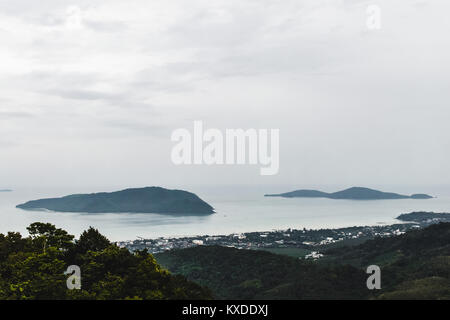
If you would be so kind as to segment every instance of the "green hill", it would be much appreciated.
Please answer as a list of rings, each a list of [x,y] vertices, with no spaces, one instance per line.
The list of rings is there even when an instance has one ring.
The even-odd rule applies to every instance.
[[[269,197],[274,197],[297,198],[323,198],[336,199],[359,200],[379,200],[402,199],[429,199],[433,197],[425,194],[415,194],[410,196],[393,193],[384,192],[367,188],[357,187],[353,187],[348,189],[332,193],[328,193],[320,191],[314,190],[298,190],[290,192],[278,194],[268,194],[264,196]]]
[[[322,250],[324,257],[316,261],[303,260],[258,250],[245,250],[216,246],[200,246],[187,249],[168,251],[154,256],[145,251],[131,252],[112,243],[92,227],[74,241],[74,236],[50,224],[34,223],[27,228],[30,236],[24,238],[18,233],[10,232],[6,235],[0,234],[0,299],[235,299],[441,299],[450,299],[450,223],[439,223],[423,229],[409,231],[399,236],[369,240],[360,245]],[[381,266],[381,290],[369,291],[366,286],[366,267],[373,264]],[[66,286],[67,276],[63,274],[69,265],[78,265],[82,271],[81,290],[68,290]]]
[[[342,265],[347,264],[360,268],[368,265],[375,264],[380,266],[382,271],[382,283],[383,289],[377,298],[392,299],[450,299],[450,223],[439,223],[420,230],[413,230],[399,236],[386,238],[379,238],[368,241],[358,246],[332,249],[324,252],[327,258],[322,263]]]
[[[224,299],[356,299],[366,294],[365,275],[363,271],[350,266],[343,266],[323,267],[316,264],[289,257],[258,250],[245,250],[216,246],[205,246],[179,250],[171,251],[155,255],[158,261],[174,273],[184,275],[190,280],[210,288],[214,294],[215,298]]]
[[[209,287],[217,298],[240,299],[412,299],[450,299],[450,223],[440,223],[424,229],[410,231],[403,235],[386,238],[377,238],[356,246],[335,248],[324,251],[324,258],[312,262],[256,250],[240,250],[222,247],[198,247],[187,249],[170,251],[156,255],[157,260],[172,272],[184,275],[190,280]],[[366,288],[366,267],[373,264],[381,266],[382,290],[371,291]]]
[[[18,205],[17,208],[28,210],[32,210],[45,209],[60,212],[110,213],[160,213],[183,214],[210,214],[214,213],[214,209],[207,203],[194,194],[183,190],[170,190],[159,187],[147,187],[136,189],[128,189],[120,191],[108,193],[79,194],[66,196],[61,198],[57,198],[43,199],[31,201]]]

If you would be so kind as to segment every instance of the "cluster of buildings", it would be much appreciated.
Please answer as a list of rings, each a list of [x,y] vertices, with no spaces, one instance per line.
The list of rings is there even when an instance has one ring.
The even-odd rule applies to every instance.
[[[164,237],[153,239],[141,239],[130,241],[122,241],[117,243],[119,246],[127,248],[132,251],[147,249],[152,254],[163,252],[167,250],[182,249],[196,246],[209,245],[214,245],[230,247],[241,249],[287,248],[302,248],[311,250],[311,253],[304,258],[309,259],[317,259],[323,256],[318,251],[323,247],[333,245],[340,242],[351,241],[357,239],[370,239],[378,236],[383,237],[396,235],[400,235],[408,230],[417,226],[413,224],[397,224],[395,225],[390,225],[333,229],[308,230],[304,229],[300,230],[296,229],[276,230],[265,232],[235,233],[237,234],[209,236],[211,235],[172,238]]]
[[[316,260],[323,257],[323,254],[320,253],[316,251],[312,251],[311,253],[306,255],[305,258],[306,259],[311,259]]]

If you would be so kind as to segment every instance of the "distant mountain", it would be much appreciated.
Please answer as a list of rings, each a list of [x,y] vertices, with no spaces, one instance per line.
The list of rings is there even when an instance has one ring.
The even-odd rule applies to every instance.
[[[61,212],[105,213],[159,213],[182,214],[210,214],[214,213],[214,208],[194,194],[186,191],[178,190],[170,190],[159,187],[147,187],[145,188],[128,189],[120,191],[108,193],[79,194],[66,196],[61,198],[57,198],[43,199],[31,201],[18,205],[17,208],[28,210],[33,210],[44,209]]]
[[[341,191],[333,193],[328,193],[315,190],[298,190],[290,192],[279,194],[266,194],[265,197],[279,197],[292,198],[296,197],[305,198],[322,198],[337,199],[360,200],[375,200],[398,199],[429,199],[433,197],[425,194],[416,194],[409,196],[393,193],[389,193],[371,189],[367,188],[357,187],[353,187],[348,189]]]

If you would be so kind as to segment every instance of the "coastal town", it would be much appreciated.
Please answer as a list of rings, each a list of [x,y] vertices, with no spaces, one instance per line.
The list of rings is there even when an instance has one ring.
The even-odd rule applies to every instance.
[[[204,245],[225,246],[240,249],[270,250],[288,248],[304,249],[304,258],[316,260],[324,256],[320,253],[320,249],[326,249],[336,246],[354,245],[378,237],[387,237],[400,235],[412,229],[416,229],[442,222],[450,222],[450,214],[446,213],[420,212],[414,212],[400,215],[397,219],[403,223],[388,225],[364,226],[333,229],[297,229],[275,230],[262,232],[237,233],[226,235],[211,235],[180,237],[162,237],[154,239],[142,239],[116,242],[119,246],[134,251],[147,249],[150,253],[155,254],[174,249],[182,249]]]
[[[318,250],[326,246],[329,247],[333,245],[344,245],[357,242],[358,243],[377,237],[385,237],[402,234],[407,231],[414,228],[420,228],[421,224],[414,224],[406,223],[400,224],[376,226],[354,227],[335,229],[331,229],[309,230],[305,229],[299,230],[294,229],[280,230],[275,230],[263,232],[238,233],[226,235],[209,235],[173,238],[167,237],[162,237],[154,239],[140,239],[129,241],[123,241],[116,243],[121,247],[127,248],[131,251],[142,250],[146,249],[153,254],[175,249],[183,249],[196,246],[205,245],[213,245],[231,247],[239,249],[259,249],[282,248],[301,248],[310,251],[305,257],[315,259],[322,257]]]
[[[223,246],[241,249],[270,250],[288,248],[304,249],[304,258],[316,260],[324,256],[320,253],[320,249],[326,249],[336,246],[354,245],[378,237],[387,237],[400,235],[412,229],[417,229],[441,222],[450,222],[450,214],[446,213],[420,212],[414,212],[400,215],[397,219],[403,223],[388,225],[364,226],[333,229],[297,229],[275,230],[262,232],[237,233],[226,235],[211,235],[180,237],[162,237],[154,239],[141,239],[117,242],[118,246],[134,251],[147,249],[149,253],[156,254],[169,250],[190,248],[190,247],[206,245],[211,246]]]

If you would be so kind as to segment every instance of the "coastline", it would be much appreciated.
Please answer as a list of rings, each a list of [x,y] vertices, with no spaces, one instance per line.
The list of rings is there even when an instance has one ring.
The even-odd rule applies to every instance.
[[[439,222],[450,222],[450,218],[446,217],[441,219],[432,219],[418,222],[412,221],[406,221],[396,224],[392,224],[377,226],[357,226],[340,228],[310,229],[290,229],[266,231],[260,231],[240,233],[234,233],[226,235],[205,235],[178,237],[161,237],[154,239],[146,239],[142,238],[134,240],[120,241],[115,242],[120,246],[133,251],[146,249],[153,254],[157,254],[169,250],[183,249],[201,245],[210,246],[223,246],[241,249],[285,249],[292,248],[312,251],[326,247],[358,244],[376,237],[386,237],[404,234],[408,230],[423,228]]]

